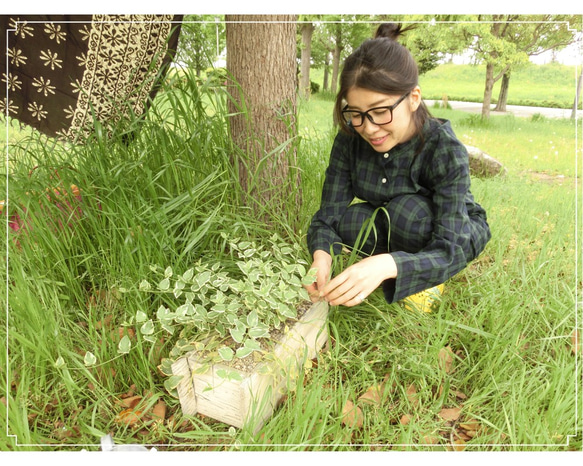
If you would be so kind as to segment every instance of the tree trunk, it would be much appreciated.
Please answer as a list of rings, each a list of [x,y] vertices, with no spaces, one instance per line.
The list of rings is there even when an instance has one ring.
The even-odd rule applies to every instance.
[[[570,118],[575,120],[576,116],[577,110],[579,106],[580,98],[583,85],[583,66],[581,66],[581,72],[579,76],[577,86],[576,93],[573,106],[572,111]]]
[[[494,78],[493,73],[494,65],[489,63],[486,68],[486,78],[484,96],[482,110],[482,118],[489,118],[490,114],[490,109],[492,92],[494,83]]]
[[[330,89],[332,93],[335,93],[337,89],[337,84],[340,71],[340,63],[342,48],[337,44],[334,49],[333,54],[332,73],[331,84]]]
[[[327,52],[325,56],[324,72],[323,83],[323,91],[328,91],[329,89],[329,67],[330,63],[329,58],[329,52]]]
[[[505,112],[506,110],[507,101],[509,85],[510,76],[510,72],[508,72],[503,75],[498,101],[494,110],[496,111]]]
[[[227,69],[234,81],[228,86],[232,98],[229,104],[229,132],[239,152],[232,162],[239,171],[239,178],[245,197],[244,201],[260,219],[269,222],[268,217],[286,215],[291,204],[296,211],[301,197],[299,189],[299,171],[297,170],[295,137],[297,136],[296,113],[297,66],[296,59],[296,15],[226,15]]]
[[[337,89],[337,84],[340,71],[341,64],[340,62],[343,49],[342,31],[342,25],[337,24],[335,28],[333,40],[334,44],[334,48],[332,52],[332,74],[330,86],[330,92],[335,93]]]
[[[311,91],[310,86],[311,45],[312,36],[314,29],[313,23],[304,23],[301,28],[302,40],[301,62],[300,85],[300,95],[307,99],[310,97]]]

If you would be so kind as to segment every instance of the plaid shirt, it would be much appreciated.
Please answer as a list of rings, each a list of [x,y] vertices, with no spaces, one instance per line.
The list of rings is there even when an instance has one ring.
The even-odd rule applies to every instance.
[[[433,233],[430,241],[423,249],[415,253],[390,251],[397,265],[398,275],[396,279],[385,280],[382,285],[386,300],[391,303],[423,290],[442,283],[460,271],[482,251],[491,236],[484,209],[475,202],[470,190],[469,160],[466,148],[456,137],[448,120],[429,119],[423,131],[425,141],[421,151],[417,153],[421,141],[419,136],[395,147],[387,154],[377,152],[356,133],[351,135],[340,132],[334,142],[324,183],[320,209],[314,216],[308,231],[308,247],[311,254],[316,250],[340,252],[341,237],[337,234],[339,221],[355,197],[369,203],[374,207],[382,206],[397,196],[405,194],[417,194],[431,199],[434,207]]]

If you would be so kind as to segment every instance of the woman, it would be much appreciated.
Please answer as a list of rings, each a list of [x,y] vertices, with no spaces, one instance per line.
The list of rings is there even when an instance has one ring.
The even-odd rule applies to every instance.
[[[409,51],[396,41],[403,31],[400,25],[386,24],[380,26],[374,39],[367,40],[345,61],[334,111],[335,121],[341,128],[334,142],[324,184],[320,209],[314,216],[308,231],[308,246],[313,258],[312,268],[317,270],[315,282],[306,287],[313,301],[324,299],[332,305],[354,306],[360,303],[381,285],[387,302],[391,303],[439,285],[460,271],[483,250],[491,236],[484,209],[475,202],[471,193],[468,156],[464,145],[456,138],[448,121],[433,118],[422,100],[418,79],[418,68]],[[364,245],[355,245],[364,257],[330,280],[333,254],[339,254],[344,246],[353,248],[367,220],[374,223],[374,234],[369,235]]]

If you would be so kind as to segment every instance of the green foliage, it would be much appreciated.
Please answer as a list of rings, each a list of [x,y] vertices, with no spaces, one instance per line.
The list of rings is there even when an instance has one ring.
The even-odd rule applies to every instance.
[[[225,36],[225,24],[222,16],[204,15],[185,15],[181,29],[180,40],[175,61],[182,63],[192,68],[199,75],[204,70],[213,65],[221,51],[225,46],[226,41]]]
[[[175,274],[172,266],[151,268],[161,277],[155,287],[145,280],[140,283],[140,289],[145,292],[164,296],[164,304],[159,306],[154,317],[140,310],[136,312],[135,321],[140,327],[140,333],[145,340],[155,343],[162,333],[176,336],[174,346],[169,356],[175,359],[194,349],[207,353],[209,362],[230,361],[234,358],[244,358],[256,351],[260,352],[266,349],[259,341],[269,342],[271,332],[282,329],[282,325],[287,321],[297,319],[297,305],[310,299],[302,285],[306,270],[305,263],[298,258],[300,249],[297,244],[291,245],[283,241],[276,235],[272,236],[265,247],[253,241],[244,241],[221,233],[233,259],[223,263],[212,257],[201,260],[181,274]],[[227,346],[226,340],[231,341],[231,346]]]

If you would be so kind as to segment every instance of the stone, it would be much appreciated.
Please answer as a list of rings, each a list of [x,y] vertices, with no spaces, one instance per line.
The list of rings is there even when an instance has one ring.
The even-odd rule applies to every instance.
[[[472,146],[466,145],[469,157],[470,175],[480,178],[488,178],[498,176],[506,176],[507,170],[500,162],[476,147]]]

